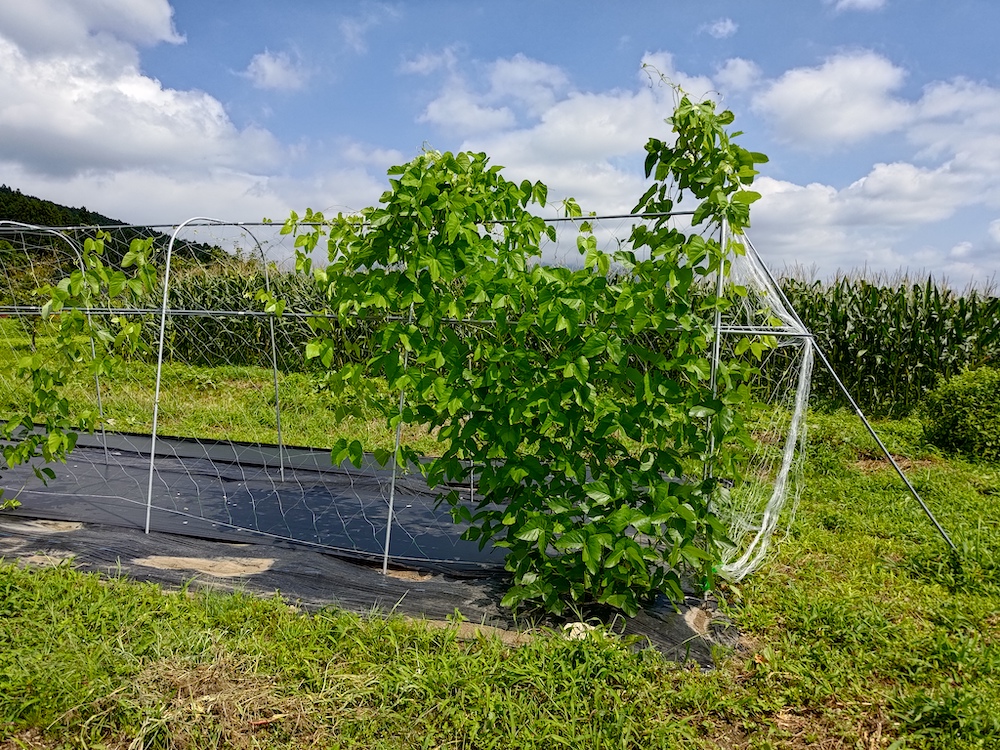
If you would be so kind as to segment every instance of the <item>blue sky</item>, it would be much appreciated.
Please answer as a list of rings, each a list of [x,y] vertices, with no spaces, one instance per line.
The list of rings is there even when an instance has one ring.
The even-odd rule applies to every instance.
[[[695,95],[714,96],[735,112],[743,146],[770,154],[757,188],[765,195],[753,210],[751,235],[772,267],[796,263],[823,276],[846,270],[931,272],[956,284],[987,281],[1000,271],[1000,75],[995,48],[1000,6],[991,0],[756,0],[609,2],[426,0],[405,3],[236,0],[0,0],[0,181],[34,194],[138,223],[173,223],[197,214],[244,221],[283,218],[291,209],[357,209],[378,201],[387,167],[415,156],[425,144],[440,150],[483,149],[515,179],[541,179],[554,197],[575,196],[588,211],[615,212],[629,209],[645,188],[641,168],[645,139],[665,136],[673,95],[642,71],[644,61]]]

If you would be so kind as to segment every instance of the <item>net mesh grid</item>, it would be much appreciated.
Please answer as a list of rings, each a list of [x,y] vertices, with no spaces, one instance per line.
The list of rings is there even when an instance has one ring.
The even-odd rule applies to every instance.
[[[322,435],[322,420],[331,418],[337,395],[313,387],[303,345],[312,334],[307,319],[323,303],[307,280],[293,274],[294,240],[273,224],[224,224],[211,221],[184,225],[173,244],[166,310],[156,304],[140,309],[93,309],[94,316],[130,316],[142,322],[147,352],[119,364],[113,378],[73,384],[72,397],[95,406],[99,395],[105,433],[86,436],[46,487],[36,481],[30,465],[3,472],[2,484],[26,503],[72,512],[70,500],[99,508],[104,518],[133,526],[148,504],[155,528],[228,539],[255,535],[375,560],[385,557],[403,565],[487,568],[502,564],[501,555],[460,540],[461,531],[413,466],[395,477],[368,457],[359,469],[348,463],[334,467]],[[744,464],[744,480],[722,491],[713,506],[728,528],[734,545],[725,551],[721,573],[736,580],[760,565],[785,506],[794,506],[798,496],[811,356],[811,342],[754,253],[744,251],[733,256],[725,294],[732,303],[721,320],[721,357],[731,357],[738,338],[773,336],[777,346],[764,352],[754,390],[758,405],[749,417],[757,448]],[[13,373],[19,356],[46,345],[36,290],[80,267],[79,249],[96,228],[39,228],[0,223],[0,358],[0,403],[11,407],[27,393]],[[544,240],[539,250],[545,263],[580,267],[582,259],[575,245],[580,222],[555,222],[556,240]],[[609,254],[624,248],[638,216],[586,217],[600,249]],[[133,238],[150,236],[150,227],[107,227],[105,262],[118,263]],[[155,355],[161,314],[165,329],[155,457],[151,460],[150,431],[153,423]],[[266,286],[287,302],[286,312],[278,318],[266,314],[255,293]],[[172,226],[157,227],[152,263],[162,269]],[[390,549],[384,549],[393,493]],[[458,487],[466,500],[476,500],[473,487]]]

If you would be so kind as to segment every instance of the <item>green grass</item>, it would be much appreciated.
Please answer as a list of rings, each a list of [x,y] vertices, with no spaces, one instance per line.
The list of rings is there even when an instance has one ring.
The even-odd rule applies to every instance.
[[[852,416],[813,414],[808,483],[790,531],[763,569],[741,584],[720,590],[723,607],[743,633],[743,644],[708,672],[669,663],[653,652],[635,653],[612,638],[596,637],[580,642],[544,635],[519,648],[485,637],[470,642],[393,617],[361,617],[332,610],[305,615],[278,598],[163,591],[156,586],[81,574],[67,565],[52,570],[26,570],[9,563],[0,565],[0,747],[63,746],[148,747],[437,747],[500,748],[797,747],[994,748],[1000,743],[1000,466],[944,459],[922,443],[919,426],[912,420],[881,423],[879,429],[961,551],[954,559]]]
[[[165,435],[276,444],[278,435],[275,405],[275,385],[271,369],[252,366],[202,366],[167,361],[162,369],[158,432]],[[395,435],[375,409],[368,409],[359,417],[349,417],[338,423],[334,416],[337,407],[357,399],[356,391],[332,392],[315,373],[291,372],[278,374],[277,397],[280,401],[282,436],[285,444],[322,448],[332,446],[340,436],[360,439],[367,450],[392,450]],[[134,360],[116,362],[113,375],[101,379],[101,398],[106,428],[113,431],[148,433],[152,425],[156,376],[155,363]],[[16,412],[29,396],[30,384],[16,377],[17,359],[32,352],[31,339],[16,319],[0,320],[0,413]],[[94,379],[81,372],[65,391],[74,408],[95,410],[98,402]],[[402,442],[430,455],[441,453],[435,438],[419,427],[405,427]],[[371,395],[394,408],[398,403],[398,393],[390,393],[381,380],[368,383]],[[44,354],[52,349],[51,338],[39,334],[34,345]]]

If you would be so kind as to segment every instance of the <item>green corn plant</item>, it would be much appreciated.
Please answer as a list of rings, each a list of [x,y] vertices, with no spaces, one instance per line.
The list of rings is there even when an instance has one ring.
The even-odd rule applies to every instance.
[[[828,283],[785,279],[781,286],[808,328],[812,331],[845,384],[865,411],[877,416],[897,416],[909,413],[941,377],[948,378],[966,369],[996,362],[1000,351],[1000,331],[996,324],[1000,310],[1000,300],[989,290],[970,289],[961,294],[928,278],[922,285],[903,278],[893,281],[841,276]],[[813,390],[819,401],[839,405],[843,403],[833,380],[824,371],[818,371]]]

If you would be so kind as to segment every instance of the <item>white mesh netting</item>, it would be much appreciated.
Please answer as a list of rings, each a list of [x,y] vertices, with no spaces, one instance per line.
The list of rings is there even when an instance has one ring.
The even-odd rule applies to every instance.
[[[183,228],[173,247],[165,308],[158,297],[143,306],[126,309],[94,307],[92,315],[140,320],[146,349],[119,362],[111,379],[81,376],[68,391],[74,404],[101,408],[103,431],[81,439],[66,465],[55,467],[57,478],[43,487],[28,466],[3,471],[2,486],[20,494],[24,514],[130,525],[222,539],[266,538],[279,542],[313,545],[336,553],[426,567],[471,570],[502,564],[502,553],[459,540],[461,532],[414,469],[397,474],[367,458],[362,468],[329,463],[334,414],[352,394],[331,392],[303,352],[311,334],[308,317],[322,305],[308,279],[287,273],[293,242],[273,225],[195,221]],[[786,507],[797,499],[812,358],[810,340],[753,250],[735,256],[726,289],[733,304],[720,322],[720,357],[733,357],[741,339],[766,342],[753,390],[758,402],[746,416],[757,445],[736,483],[725,481],[714,508],[727,526],[733,545],[725,550],[721,574],[737,580],[759,566]],[[27,385],[14,374],[19,357],[51,347],[36,290],[79,267],[79,249],[95,228],[36,228],[0,222],[0,404],[9,413],[25,398]],[[636,217],[588,218],[601,248],[609,253],[626,246]],[[545,263],[579,264],[575,222],[558,222],[558,240],[541,248]],[[395,435],[376,421],[355,418],[340,428],[358,435],[367,450],[392,448]],[[132,238],[150,235],[149,227],[109,227],[105,262],[119,262]],[[344,334],[339,357],[354,362],[370,354],[363,329]],[[266,314],[256,292],[267,286],[288,303],[280,318]],[[152,262],[162,269],[173,226],[159,227]],[[434,438],[408,426],[400,439],[432,451]],[[162,360],[157,349],[160,325],[164,331]],[[381,391],[376,395],[395,402],[400,395]]]

